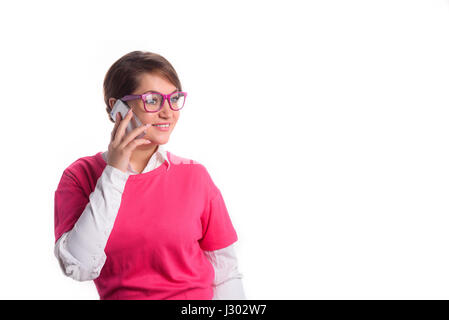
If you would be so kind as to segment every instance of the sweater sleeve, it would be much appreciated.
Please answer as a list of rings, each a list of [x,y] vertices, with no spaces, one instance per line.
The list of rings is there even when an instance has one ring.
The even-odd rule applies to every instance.
[[[230,245],[238,240],[237,234],[234,228],[221,193],[219,189],[215,187],[215,194],[209,202],[209,203],[202,215],[201,220],[203,236],[199,241],[200,246],[203,250],[212,251],[224,248]]]
[[[214,293],[213,300],[244,300],[246,299],[242,282],[243,275],[239,271],[237,258],[233,244],[227,247],[222,249],[211,251],[204,251],[206,256],[213,266],[215,271],[215,276],[213,284],[213,289]]]
[[[129,174],[123,172],[107,164],[96,184],[95,190],[87,197],[73,176],[68,173],[64,173],[55,193],[55,230],[56,242],[54,252],[65,275],[79,281],[91,280],[98,277],[106,260],[104,250],[120,206],[122,194]]]

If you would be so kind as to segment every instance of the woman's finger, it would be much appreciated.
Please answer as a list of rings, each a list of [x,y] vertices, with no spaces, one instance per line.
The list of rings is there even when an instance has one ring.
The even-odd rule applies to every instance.
[[[148,144],[152,142],[151,141],[147,139],[142,139],[143,138],[139,139],[135,139],[129,143],[126,147],[126,151],[129,152],[131,152],[137,147],[144,144]]]
[[[151,124],[146,124],[134,129],[125,136],[120,144],[120,147],[125,148],[127,148],[126,147],[130,141],[134,140],[137,136],[143,132],[147,131],[146,130],[150,125]]]

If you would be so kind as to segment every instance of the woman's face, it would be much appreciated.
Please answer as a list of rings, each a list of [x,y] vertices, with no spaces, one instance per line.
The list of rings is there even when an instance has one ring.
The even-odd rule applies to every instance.
[[[171,109],[167,100],[164,101],[164,105],[158,112],[150,113],[145,111],[142,99],[137,99],[126,102],[133,109],[133,117],[137,116],[143,124],[151,124],[146,131],[144,138],[148,139],[155,144],[166,144],[178,120],[181,111],[175,111]],[[139,95],[152,90],[165,94],[169,94],[178,89],[170,82],[156,74],[145,73],[140,76],[140,84],[136,90],[128,94]],[[162,130],[152,125],[160,123],[169,123],[169,127],[168,130],[163,128]]]

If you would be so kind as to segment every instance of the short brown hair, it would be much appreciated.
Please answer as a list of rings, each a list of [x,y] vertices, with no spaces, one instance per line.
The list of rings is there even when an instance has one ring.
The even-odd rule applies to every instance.
[[[177,90],[182,91],[181,84],[176,71],[169,61],[160,55],[158,54],[146,51],[133,51],[123,56],[119,59],[110,67],[105,76],[103,84],[104,98],[106,105],[106,111],[111,122],[114,122],[110,116],[111,108],[109,105],[109,99],[114,98],[118,99],[133,92],[139,85],[139,76],[144,73],[150,73],[157,74],[165,78],[175,86],[176,86]]]

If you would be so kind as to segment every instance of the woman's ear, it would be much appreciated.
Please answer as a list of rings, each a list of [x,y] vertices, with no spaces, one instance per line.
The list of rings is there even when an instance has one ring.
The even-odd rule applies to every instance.
[[[109,98],[108,102],[111,109],[111,111],[117,99],[113,98]]]

